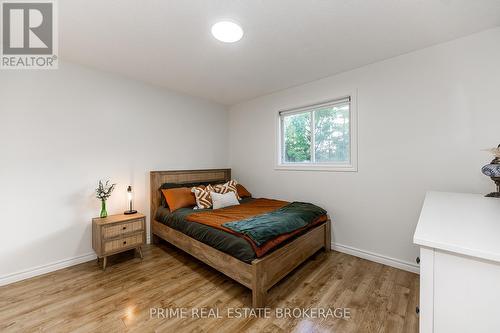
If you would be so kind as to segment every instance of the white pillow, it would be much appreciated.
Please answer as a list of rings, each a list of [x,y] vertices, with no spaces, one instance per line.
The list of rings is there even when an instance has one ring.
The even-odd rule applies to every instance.
[[[210,193],[213,205],[213,209],[217,209],[240,204],[236,196],[235,192],[230,191],[230,192],[223,194],[212,192]]]

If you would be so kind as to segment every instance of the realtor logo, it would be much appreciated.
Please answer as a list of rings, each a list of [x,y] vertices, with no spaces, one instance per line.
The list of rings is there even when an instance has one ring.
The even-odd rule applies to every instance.
[[[2,44],[0,68],[5,69],[56,69],[58,64],[56,52],[57,50],[57,41],[55,13],[55,3],[51,1],[28,2],[10,1],[3,1],[1,5],[2,31]]]

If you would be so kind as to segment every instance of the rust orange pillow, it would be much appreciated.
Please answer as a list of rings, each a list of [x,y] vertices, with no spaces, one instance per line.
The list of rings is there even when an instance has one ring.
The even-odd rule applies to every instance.
[[[250,192],[242,185],[241,184],[237,184],[236,186],[237,192],[239,196],[239,197],[243,198],[247,197],[251,197],[252,196]]]
[[[161,189],[163,194],[171,212],[172,212],[180,208],[188,207],[192,207],[196,205],[196,201],[195,197],[190,188],[184,187],[179,188]]]

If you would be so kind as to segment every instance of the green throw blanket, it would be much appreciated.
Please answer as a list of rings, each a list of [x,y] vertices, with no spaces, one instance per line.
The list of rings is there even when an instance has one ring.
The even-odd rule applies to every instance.
[[[246,219],[234,222],[230,222],[222,224],[225,227],[249,237],[260,247],[268,241],[273,239],[283,234],[289,233],[306,226],[311,223],[317,218],[327,213],[324,209],[309,203],[297,202],[293,202],[285,206],[272,212],[256,216]]]

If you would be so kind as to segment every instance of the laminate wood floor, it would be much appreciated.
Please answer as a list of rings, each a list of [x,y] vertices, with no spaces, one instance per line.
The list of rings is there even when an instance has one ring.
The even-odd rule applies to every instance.
[[[145,247],[143,262],[130,251],[110,258],[107,270],[103,272],[94,261],[78,265],[0,288],[0,332],[29,332],[33,331],[66,332],[196,332],[418,332],[418,319],[414,309],[418,303],[418,275],[337,252],[319,252],[295,270],[269,292],[268,303],[271,318],[228,318],[227,309],[242,309],[251,307],[251,294],[249,290],[181,251],[165,244]],[[283,318],[276,315],[276,309],[285,308],[349,308],[351,318],[308,318],[307,313],[299,318]],[[173,310],[187,311],[187,318],[150,318],[150,308],[169,308]],[[192,318],[194,308],[200,316],[202,309],[218,309],[221,318]]]

